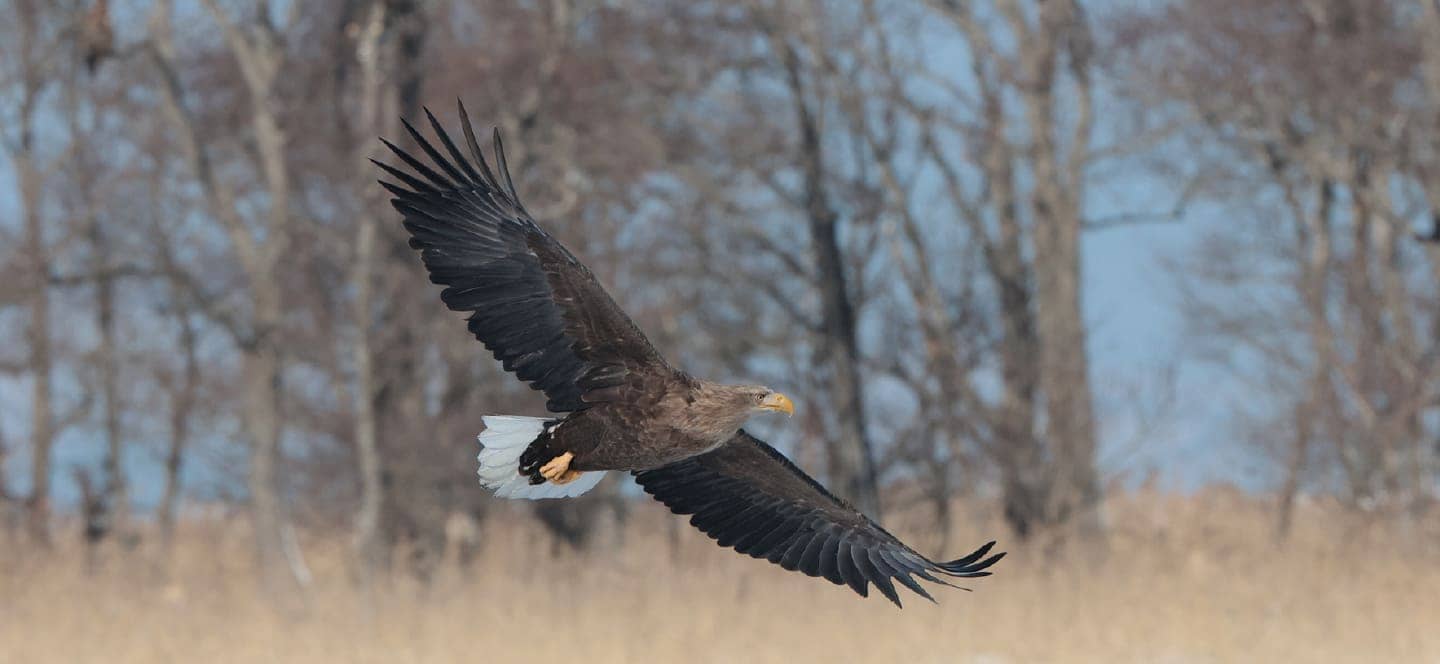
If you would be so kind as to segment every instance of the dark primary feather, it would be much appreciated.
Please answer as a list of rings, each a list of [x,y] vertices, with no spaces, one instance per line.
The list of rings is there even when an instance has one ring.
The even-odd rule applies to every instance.
[[[467,327],[510,372],[546,394],[551,412],[579,411],[592,402],[614,399],[625,393],[625,385],[674,373],[594,277],[565,247],[539,227],[520,203],[506,163],[498,129],[494,132],[494,154],[499,177],[489,168],[462,104],[459,110],[468,159],[427,109],[426,115],[444,154],[406,121],[404,127],[429,163],[381,139],[410,171],[374,162],[396,181],[380,183],[395,196],[391,203],[403,216],[411,247],[419,251],[433,283],[446,286],[440,297],[451,310],[471,312]]]
[[[690,523],[726,547],[833,583],[849,585],[856,593],[867,597],[870,583],[898,607],[901,603],[894,582],[934,601],[917,579],[950,585],[940,577],[974,578],[990,575],[986,570],[1006,554],[990,554],[994,541],[958,560],[936,563],[913,550],[844,501],[834,496],[773,448],[742,430],[726,444],[707,453],[659,468],[635,473],[638,484],[677,514],[691,515]]]

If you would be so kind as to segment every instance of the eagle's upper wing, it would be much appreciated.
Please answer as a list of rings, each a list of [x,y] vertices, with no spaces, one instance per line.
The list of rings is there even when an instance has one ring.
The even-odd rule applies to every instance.
[[[959,560],[937,563],[914,551],[850,505],[827,491],[772,447],[743,431],[716,450],[659,468],[636,473],[636,482],[675,513],[691,515],[690,523],[726,547],[837,584],[847,584],[862,596],[868,595],[868,583],[873,583],[892,603],[901,604],[891,578],[928,599],[934,599],[911,575],[933,582],[946,583],[934,574],[967,578],[990,575],[986,570],[1005,554],[987,555],[995,543],[991,542]]]
[[[471,312],[467,327],[507,369],[546,395],[551,412],[582,410],[588,403],[613,399],[628,384],[673,373],[669,366],[588,270],[569,251],[537,225],[519,201],[508,170],[498,130],[493,137],[498,178],[485,161],[462,105],[459,110],[465,140],[473,162],[465,157],[427,109],[426,114],[448,159],[407,122],[403,125],[435,168],[431,167],[385,140],[385,144],[416,174],[374,162],[399,183],[381,182],[395,197],[391,203],[403,215],[412,248],[419,250],[432,282],[446,286],[441,298],[452,310]]]

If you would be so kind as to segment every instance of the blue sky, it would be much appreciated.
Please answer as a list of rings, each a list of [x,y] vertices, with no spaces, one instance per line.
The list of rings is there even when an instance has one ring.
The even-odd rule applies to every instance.
[[[1091,335],[1092,374],[1103,437],[1102,462],[1111,472],[1124,471],[1137,480],[1150,470],[1159,473],[1162,484],[1189,490],[1205,482],[1227,481],[1251,488],[1267,481],[1264,458],[1250,453],[1237,431],[1227,424],[1228,404],[1245,397],[1246,386],[1222,368],[1202,362],[1186,353],[1184,322],[1174,284],[1181,276],[1172,273],[1163,260],[1184,255],[1204,233],[1208,221],[1204,212],[1193,212],[1174,222],[1130,226],[1090,232],[1084,238],[1085,309]],[[1175,389],[1170,407],[1161,414],[1162,422],[1139,441],[1134,436],[1140,411],[1152,406],[1145,399],[1158,399],[1165,370],[1174,370]]]

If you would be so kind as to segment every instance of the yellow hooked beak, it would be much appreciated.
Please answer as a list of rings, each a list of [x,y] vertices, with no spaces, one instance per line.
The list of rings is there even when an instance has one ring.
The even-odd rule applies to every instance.
[[[794,406],[792,402],[786,395],[777,392],[767,395],[761,402],[759,408],[763,410],[767,410],[785,413],[787,415],[793,415],[794,410]]]

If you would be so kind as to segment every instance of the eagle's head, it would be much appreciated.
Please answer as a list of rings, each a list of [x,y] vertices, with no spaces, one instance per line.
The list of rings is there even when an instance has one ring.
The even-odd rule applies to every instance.
[[[764,386],[754,385],[740,386],[738,392],[747,407],[753,411],[768,411],[781,412],[787,415],[793,415],[794,409],[794,404],[786,395]]]
[[[752,415],[762,411],[769,411],[793,414],[794,408],[793,402],[786,396],[767,387],[756,385],[734,385],[701,381],[683,410],[682,420],[677,427],[689,431],[695,436],[720,442],[727,440],[736,433]]]

